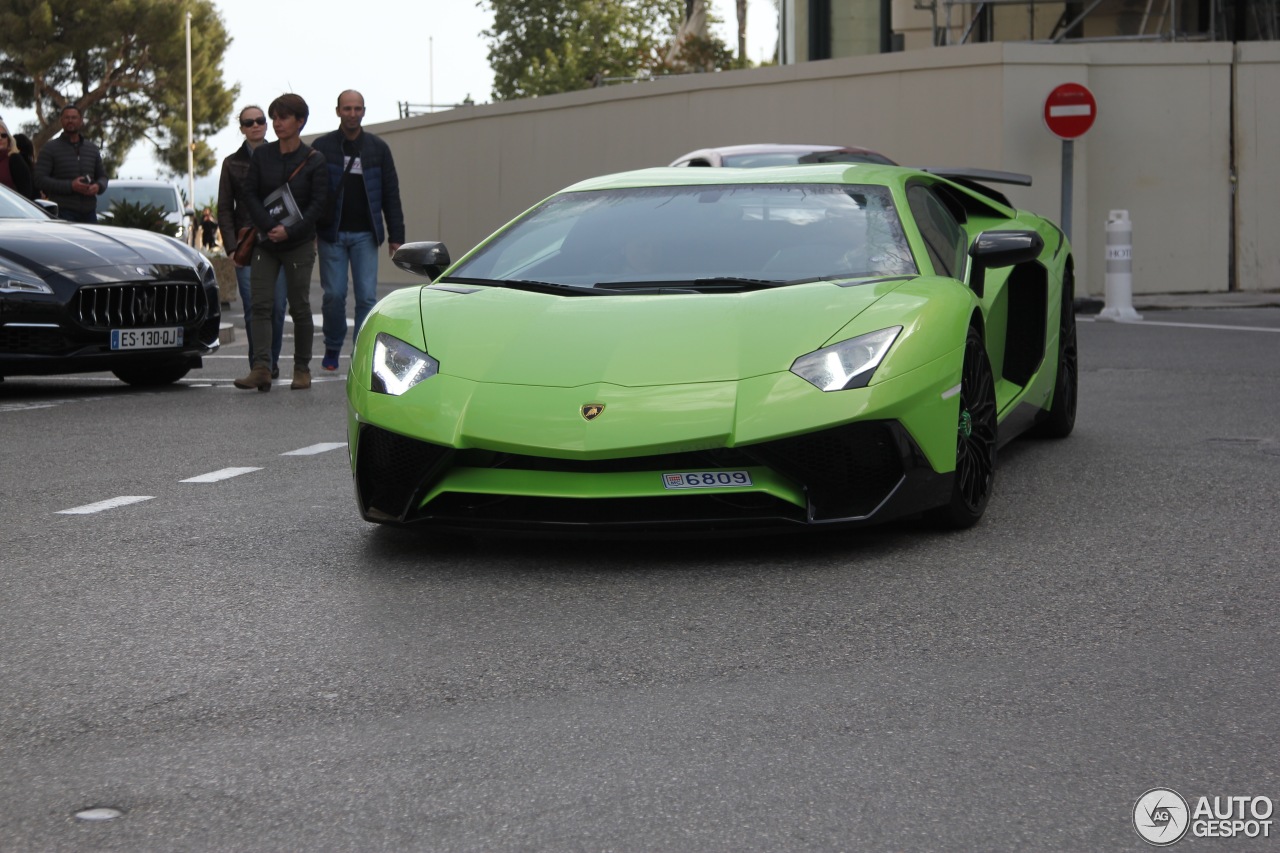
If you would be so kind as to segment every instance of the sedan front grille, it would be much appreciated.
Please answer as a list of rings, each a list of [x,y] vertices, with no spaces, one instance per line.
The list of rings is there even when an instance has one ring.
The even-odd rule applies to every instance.
[[[68,343],[61,329],[14,326],[0,327],[0,353],[42,355],[55,354],[67,349]]]
[[[158,283],[146,282],[82,287],[76,294],[71,305],[72,315],[85,327],[94,329],[139,328],[158,326],[187,326],[202,321],[208,309],[204,286],[194,283]]]

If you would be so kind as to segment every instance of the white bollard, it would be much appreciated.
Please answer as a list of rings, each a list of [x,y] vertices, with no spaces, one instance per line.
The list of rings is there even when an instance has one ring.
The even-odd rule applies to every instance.
[[[1097,319],[1121,322],[1141,321],[1143,317],[1134,310],[1132,303],[1132,224],[1127,210],[1111,210],[1106,225],[1106,252],[1105,305]]]

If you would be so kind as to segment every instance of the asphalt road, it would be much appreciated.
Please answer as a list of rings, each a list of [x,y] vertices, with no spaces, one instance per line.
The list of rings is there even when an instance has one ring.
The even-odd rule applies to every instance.
[[[1280,309],[1159,312],[1140,325],[1081,322],[1082,391],[1077,432],[1064,442],[1017,442],[1003,451],[995,496],[981,525],[949,535],[906,524],[841,536],[707,542],[548,542],[447,540],[366,525],[355,510],[345,449],[343,369],[300,392],[253,393],[229,385],[247,367],[243,337],[175,388],[139,392],[102,375],[0,382],[0,598],[0,851],[544,850],[548,851],[1147,850],[1131,823],[1135,799],[1166,785],[1185,796],[1280,795],[1280,626],[1276,547],[1280,499]],[[1279,826],[1268,839],[1183,839],[1177,850],[1280,851]],[[97,806],[122,812],[114,821],[81,821],[74,814]],[[139,499],[94,512],[65,512],[122,497]],[[236,467],[253,469],[210,482],[183,482]]]

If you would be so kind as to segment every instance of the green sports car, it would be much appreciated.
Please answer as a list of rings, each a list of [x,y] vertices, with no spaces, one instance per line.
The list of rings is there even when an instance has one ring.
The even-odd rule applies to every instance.
[[[1077,374],[1071,251],[1063,232],[1049,220],[1014,208],[986,182],[1026,176],[834,163],[750,170],[651,169],[584,180],[532,207],[454,264],[441,243],[405,244],[394,262],[431,280],[383,298],[360,331],[347,382],[349,447],[359,510],[371,522],[424,525],[464,532],[576,532],[620,535],[855,526],[915,515],[956,529],[977,523],[991,498],[998,447],[1024,431],[1062,438],[1074,427]]]

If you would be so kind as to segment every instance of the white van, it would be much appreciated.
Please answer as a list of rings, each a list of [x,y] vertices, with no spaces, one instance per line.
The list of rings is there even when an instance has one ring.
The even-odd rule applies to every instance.
[[[111,179],[106,192],[98,195],[97,210],[100,224],[109,224],[110,209],[114,203],[125,202],[155,206],[164,209],[166,219],[178,226],[178,239],[189,243],[189,229],[195,213],[193,208],[184,206],[180,192],[175,185],[161,181],[149,180]]]

